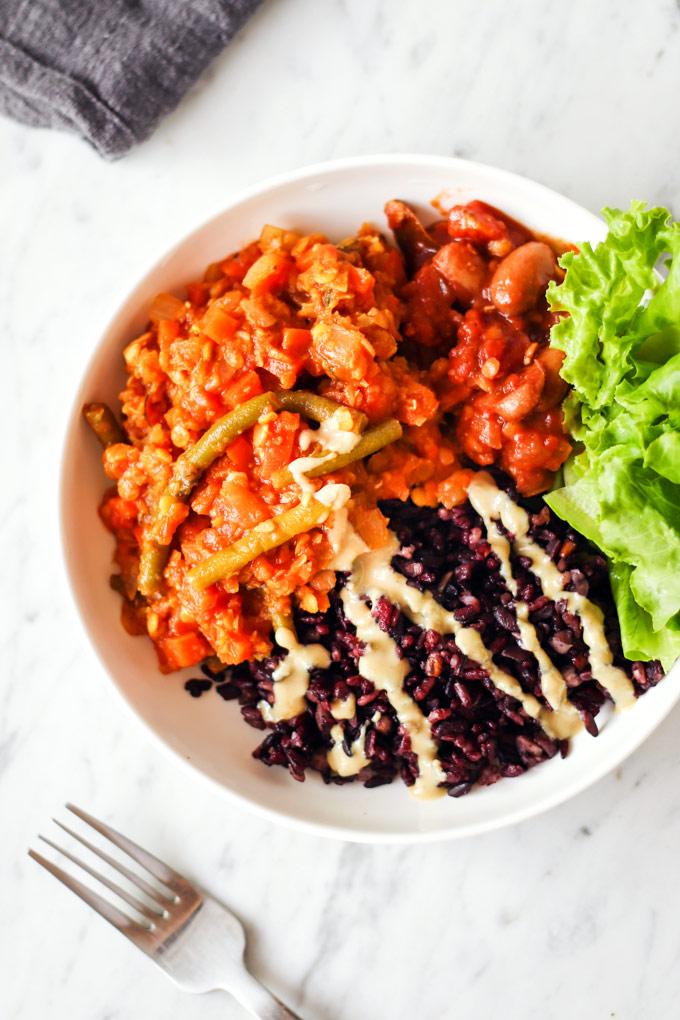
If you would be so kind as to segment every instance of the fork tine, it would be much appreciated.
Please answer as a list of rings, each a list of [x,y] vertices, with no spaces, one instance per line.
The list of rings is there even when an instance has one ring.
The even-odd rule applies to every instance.
[[[160,881],[165,884],[172,890],[174,883],[179,883],[184,887],[190,885],[184,877],[169,867],[163,862],[111,827],[99,821],[89,814],[70,803],[66,803],[66,808],[87,823],[117,846],[145,868]]]
[[[43,867],[111,924],[129,938],[133,943],[146,952],[151,955],[157,950],[158,944],[151,933],[130,918],[112,904],[79,881],[35,851],[29,849],[28,853],[30,857]]]
[[[39,839],[57,851],[98,881],[116,895],[123,899],[126,903],[151,921],[158,920],[161,915],[144,904],[133,895],[121,888],[114,882],[101,874],[84,862],[46,837],[39,835]]]
[[[168,900],[167,895],[153,887],[140,876],[126,866],[68,827],[55,818],[53,820],[58,826],[117,871],[135,885],[163,910],[162,905],[159,900]]]

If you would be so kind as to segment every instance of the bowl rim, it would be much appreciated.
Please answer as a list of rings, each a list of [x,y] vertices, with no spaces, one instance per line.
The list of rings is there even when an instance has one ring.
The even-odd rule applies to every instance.
[[[414,162],[429,170],[439,169],[453,175],[456,170],[478,173],[482,187],[484,176],[496,182],[506,182],[519,191],[559,201],[566,210],[569,206],[581,217],[585,212],[602,226],[602,219],[572,199],[523,175],[488,164],[456,157],[418,153],[379,153],[318,162],[289,170],[260,180],[231,194],[228,199],[191,229],[178,234],[147,269],[130,284],[124,285],[124,294],[112,304],[113,310],[102,316],[103,325],[97,332],[98,338],[83,368],[63,433],[59,470],[59,526],[61,553],[70,594],[80,626],[106,677],[108,686],[155,745],[192,775],[200,777],[235,805],[264,819],[310,835],[359,843],[412,845],[467,838],[513,825],[553,809],[601,780],[642,744],[680,699],[680,685],[675,693],[667,697],[661,712],[639,727],[593,770],[567,785],[558,785],[553,792],[503,815],[454,827],[412,832],[377,832],[298,817],[256,801],[209,774],[165,740],[142,716],[124,693],[112,672],[102,659],[94,637],[86,624],[81,605],[82,592],[69,549],[67,468],[70,449],[80,423],[86,383],[98,358],[102,341],[114,328],[124,309],[144,285],[179,249],[218,218],[246,202],[270,190],[305,180],[357,169],[403,166],[412,170]],[[680,668],[676,662],[673,673]]]

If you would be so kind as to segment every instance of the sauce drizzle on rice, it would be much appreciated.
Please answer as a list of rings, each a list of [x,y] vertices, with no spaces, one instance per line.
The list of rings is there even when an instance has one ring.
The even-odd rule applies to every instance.
[[[569,610],[580,618],[586,643],[589,649],[591,669],[594,677],[611,696],[617,709],[629,707],[635,702],[634,688],[630,680],[622,670],[612,665],[613,655],[603,631],[603,611],[583,595],[565,589],[565,579],[545,551],[528,537],[529,519],[526,511],[495,485],[492,478],[486,472],[479,472],[468,490],[468,496],[472,504],[482,517],[489,532],[498,536],[495,522],[500,520],[506,529],[514,535],[513,546],[518,555],[531,559],[532,571],[541,583],[544,594],[553,601],[560,599],[565,601]],[[562,688],[554,680],[554,674],[549,663],[545,667],[550,686],[544,692],[553,709],[563,703],[566,697],[566,686]],[[522,629],[522,637],[527,636],[532,646],[530,650],[537,655],[536,638],[532,639],[530,632]],[[510,567],[507,555],[500,560],[504,571]],[[539,659],[543,673],[543,662]],[[526,611],[522,609],[524,619]]]
[[[612,665],[612,653],[604,633],[602,611],[587,598],[564,589],[565,579],[541,547],[529,537],[529,517],[485,472],[478,472],[468,489],[470,501],[483,519],[489,541],[500,562],[503,579],[513,595],[522,646],[537,658],[546,707],[510,674],[497,666],[477,630],[459,622],[453,613],[444,609],[429,592],[419,591],[391,566],[391,560],[399,551],[399,543],[394,537],[385,548],[358,555],[342,592],[343,608],[365,649],[357,665],[362,676],[371,681],[377,689],[386,691],[390,702],[418,760],[420,774],[410,792],[422,800],[446,793],[440,786],[444,779],[430,725],[415,701],[404,691],[404,681],[410,670],[407,660],[398,656],[396,643],[380,629],[364,599],[375,605],[383,595],[422,629],[453,635],[460,650],[486,670],[495,687],[520,702],[525,712],[551,737],[564,740],[584,728],[578,709],[568,700],[565,680],[541,645],[535,627],[530,623],[528,606],[518,599],[509,553],[510,544],[496,527],[497,520],[514,533],[514,545],[521,555],[528,557],[546,596],[552,600],[563,599],[580,618],[594,676],[611,695],[617,709],[630,707],[635,701],[634,686],[623,671]],[[331,732],[333,746],[327,757],[330,765],[344,777],[370,763],[359,751],[359,737],[354,743],[350,767],[336,747],[345,737],[341,726],[335,726]],[[274,685],[274,705],[279,702],[278,684]]]

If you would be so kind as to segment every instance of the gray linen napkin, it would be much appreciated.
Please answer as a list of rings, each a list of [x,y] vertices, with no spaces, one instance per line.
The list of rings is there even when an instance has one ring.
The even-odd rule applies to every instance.
[[[208,64],[227,44],[262,0],[0,0],[0,111],[32,126],[64,128],[82,135],[105,157],[116,158],[150,135],[162,117],[174,108]]]

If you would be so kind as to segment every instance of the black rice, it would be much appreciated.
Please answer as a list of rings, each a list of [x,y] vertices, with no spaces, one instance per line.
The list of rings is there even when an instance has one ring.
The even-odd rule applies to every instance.
[[[204,670],[208,679],[190,680],[185,687],[195,697],[213,685],[225,700],[238,700],[245,722],[268,733],[253,754],[266,765],[283,765],[300,782],[309,768],[320,773],[325,782],[344,783],[358,780],[369,788],[390,782],[398,775],[410,787],[418,774],[418,762],[386,696],[357,672],[362,645],[343,612],[340,594],[346,577],[339,575],[328,612],[313,614],[295,611],[295,624],[300,642],[322,644],[332,659],[328,670],[311,670],[306,711],[289,720],[267,725],[258,708],[259,701],[272,701],[273,671],[285,652],[277,647],[267,660],[243,663],[217,675]],[[483,668],[463,655],[452,637],[421,629],[383,596],[371,609],[378,624],[393,640],[410,667],[404,686],[428,718],[446,779],[447,794],[462,797],[476,784],[487,785],[520,774],[543,761],[568,752],[568,742],[551,739],[516,700],[497,690]],[[486,539],[482,521],[468,502],[451,510],[416,507],[412,502],[386,501],[381,507],[402,547],[391,563],[416,589],[428,591],[461,622],[478,630],[498,666],[515,677],[524,689],[545,704],[536,658],[520,646],[513,597],[501,577],[499,562]],[[567,588],[588,596],[603,609],[606,634],[617,665],[630,677],[638,696],[662,679],[663,671],[658,661],[631,663],[622,656],[619,628],[604,558],[541,502],[531,517],[530,536],[548,552],[560,571],[570,574]],[[527,559],[512,558],[519,597],[530,605],[530,617],[543,647],[561,671],[588,733],[598,735],[596,718],[608,695],[592,676],[579,619],[568,611],[564,602],[546,599]],[[338,724],[330,712],[330,701],[355,695],[355,717],[341,722],[346,752],[366,724],[365,753],[370,763],[358,776],[343,778],[330,771],[326,756],[331,744],[330,729]],[[517,498],[504,476],[496,474],[497,480]]]

